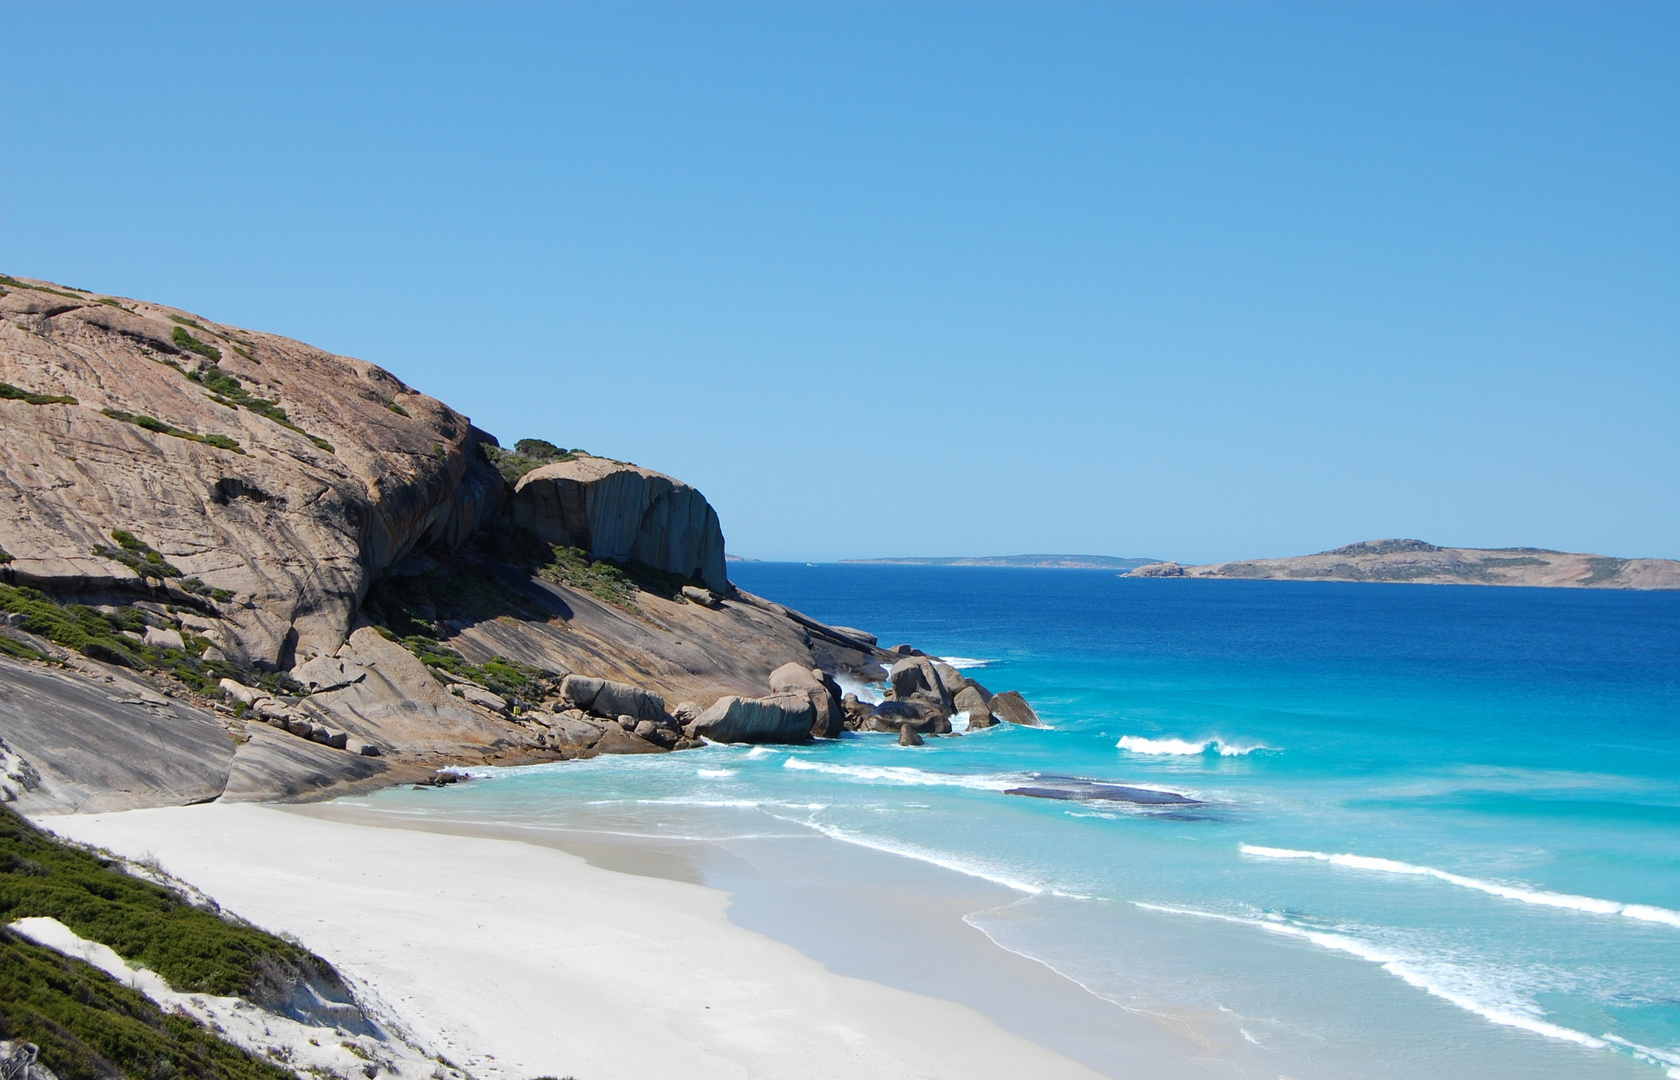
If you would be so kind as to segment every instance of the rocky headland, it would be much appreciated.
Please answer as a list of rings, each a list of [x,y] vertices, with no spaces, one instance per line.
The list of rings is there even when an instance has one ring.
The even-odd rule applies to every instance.
[[[709,741],[796,742],[862,730],[921,737],[1038,719],[1018,694],[997,694],[907,645],[885,650],[866,632],[823,624],[729,583],[721,522],[700,491],[666,474],[530,438],[506,448],[464,416],[372,364],[157,304],[0,276],[0,759],[4,798],[32,811],[107,810],[216,800],[318,797],[435,776],[449,766],[682,750]],[[841,687],[885,682],[885,701],[870,703]]]
[[[1296,580],[1657,590],[1680,589],[1680,561],[1648,558],[1631,559],[1530,548],[1479,549],[1442,547],[1414,539],[1390,539],[1355,543],[1313,555],[1186,566],[1173,562],[1152,563],[1132,570],[1125,576],[1145,578],[1200,578],[1234,580]]]

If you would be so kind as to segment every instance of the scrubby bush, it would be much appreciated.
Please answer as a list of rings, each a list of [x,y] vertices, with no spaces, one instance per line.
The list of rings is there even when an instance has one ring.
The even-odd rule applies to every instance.
[[[586,456],[582,450],[565,450],[546,440],[538,439],[520,439],[511,450],[481,442],[480,449],[485,459],[497,468],[510,485],[514,485],[527,473],[546,464],[574,460],[580,456]]]
[[[190,904],[172,890],[127,874],[120,864],[52,840],[11,811],[0,806],[0,926],[31,916],[55,918],[83,937],[106,944],[131,964],[154,970],[178,991],[242,996],[263,1003],[275,1002],[298,979],[339,990],[343,984],[330,966],[301,947]],[[215,1038],[190,1017],[164,1014],[142,995],[94,969],[0,929],[0,1037],[35,1042],[41,1049],[41,1062],[65,1080],[103,1080],[122,1075],[157,1080],[288,1080],[290,1074]]]
[[[221,358],[221,353],[219,349],[196,338],[183,327],[178,325],[172,329],[171,340],[175,345],[188,351],[209,359],[212,363],[219,362]]]
[[[184,440],[198,442],[244,455],[246,453],[236,440],[228,436],[216,434],[202,435],[177,428],[158,419],[142,414],[132,414],[125,411],[108,408],[102,410],[103,415],[119,421],[133,424],[147,430]]]
[[[26,391],[7,383],[0,382],[0,399],[21,400],[30,405],[61,404],[78,404],[78,399],[68,395],[53,395],[37,394]]]

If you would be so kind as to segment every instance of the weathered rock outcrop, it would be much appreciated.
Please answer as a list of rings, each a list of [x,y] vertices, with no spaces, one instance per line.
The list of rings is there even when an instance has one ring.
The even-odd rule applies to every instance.
[[[539,467],[521,478],[514,491],[513,521],[551,542],[581,548],[599,558],[623,563],[638,562],[681,577],[698,579],[716,594],[729,592],[724,553],[724,541],[717,513],[696,489],[676,479],[648,469],[603,458],[587,457]]]
[[[43,286],[8,288],[0,299],[0,381],[50,403],[0,398],[0,548],[12,557],[0,570],[6,580],[63,593],[150,592],[219,613],[231,631],[222,647],[237,658],[270,667],[290,665],[294,653],[332,652],[342,640],[371,579],[420,546],[460,544],[500,510],[505,485],[475,450],[482,437],[463,416],[373,365],[275,336],[214,323],[173,308]],[[123,562],[97,554],[121,528],[158,552],[162,561],[150,583]],[[190,578],[202,582],[202,593],[180,588]]]
[[[118,808],[225,798],[304,798],[437,775],[440,767],[684,749],[697,741],[799,742],[881,724],[928,734],[950,733],[955,697],[973,690],[961,675],[908,646],[889,656],[866,631],[829,626],[729,585],[717,514],[695,488],[648,469],[539,444],[507,454],[462,416],[370,364],[155,305],[7,278],[0,288],[0,583],[44,591],[3,590],[7,651],[73,666],[75,673],[30,662],[0,664],[0,723],[6,791],[40,809]],[[903,696],[880,713],[840,691],[833,675],[877,681],[895,659]],[[99,640],[65,627],[85,617],[98,624]]]

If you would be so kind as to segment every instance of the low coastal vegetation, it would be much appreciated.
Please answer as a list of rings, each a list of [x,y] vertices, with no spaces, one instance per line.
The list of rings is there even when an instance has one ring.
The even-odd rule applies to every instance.
[[[213,363],[219,362],[221,358],[221,353],[219,349],[196,338],[183,327],[179,325],[173,328],[171,339],[175,345],[206,358]]]
[[[542,620],[551,616],[537,598],[519,591],[520,580],[537,577],[567,586],[645,618],[636,600],[643,591],[682,602],[681,588],[698,582],[638,564],[623,566],[592,558],[583,549],[548,543],[530,531],[504,524],[477,539],[470,551],[450,565],[416,575],[386,577],[372,587],[361,611],[388,639],[399,642],[435,671],[478,683],[503,696],[524,699],[541,698],[553,674],[498,656],[475,666],[444,642],[460,626],[506,616]]]
[[[583,450],[566,450],[544,439],[521,439],[510,449],[483,443],[480,448],[486,459],[499,470],[510,486],[514,485],[527,473],[541,466],[558,462],[575,460],[578,456],[588,456]]]
[[[236,440],[228,436],[217,434],[200,434],[184,430],[147,415],[130,413],[122,410],[107,408],[101,411],[107,417],[138,426],[146,430],[189,441],[202,443],[244,455],[245,451]]]
[[[15,400],[21,400],[30,405],[63,404],[78,404],[78,399],[69,395],[53,395],[32,393],[21,389],[8,383],[0,382],[0,399]]]
[[[27,283],[6,275],[0,275],[0,286],[43,293],[79,301],[86,300],[85,296],[55,288]]]
[[[165,357],[153,357],[209,391],[209,399],[234,411],[243,408],[301,435],[326,452],[335,453],[335,447],[327,440],[310,433],[292,421],[284,408],[276,401],[255,396],[247,390],[240,379],[222,370],[219,366],[222,355],[220,350],[195,338],[181,326],[176,326],[171,335],[175,345],[204,357],[209,363],[196,370],[188,370],[175,360]],[[181,431],[150,417],[138,416],[107,409],[104,414],[162,433],[209,443],[243,452],[232,439],[224,436],[198,436]],[[233,350],[252,363],[259,363],[247,349],[234,344]],[[197,323],[171,316],[197,328]]]
[[[10,810],[0,806],[0,927],[27,916],[55,918],[83,937],[109,946],[129,963],[153,970],[176,990],[242,997],[263,1004],[284,1001],[300,981],[343,993],[341,980],[328,964],[301,947],[188,902],[175,891],[129,874],[121,863],[52,840]],[[0,930],[0,1038],[36,1043],[43,1063],[64,1080],[107,1080],[118,1075],[151,1080],[290,1080],[293,1074],[218,1039],[188,1015],[164,1013],[146,997],[87,964],[36,945],[7,930]]]
[[[133,606],[93,606],[61,603],[34,588],[0,585],[0,610],[14,617],[12,624],[20,630],[99,661],[136,670],[170,675],[193,691],[208,696],[218,695],[220,679],[226,677],[276,693],[292,692],[298,688],[285,675],[248,670],[223,659],[205,656],[213,646],[210,641],[187,630],[179,631],[184,649],[145,643],[144,635],[151,621],[164,621]],[[48,660],[47,654],[23,640],[0,634],[0,652],[23,659]]]
[[[143,579],[155,579],[161,584],[165,579],[178,578],[182,589],[186,592],[201,596],[208,596],[219,602],[228,602],[235,595],[229,590],[210,587],[197,577],[188,577],[153,548],[127,530],[117,529],[110,534],[119,546],[114,549],[105,545],[96,545],[90,550],[93,555],[115,561],[127,566]]]

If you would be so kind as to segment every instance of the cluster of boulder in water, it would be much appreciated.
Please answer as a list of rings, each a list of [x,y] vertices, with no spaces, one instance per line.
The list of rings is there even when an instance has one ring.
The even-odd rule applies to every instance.
[[[836,738],[846,731],[898,733],[900,745],[922,745],[924,736],[960,734],[956,720],[970,731],[1004,722],[1037,726],[1039,718],[1017,691],[995,694],[950,666],[901,645],[898,659],[889,671],[883,701],[874,704],[842,690],[830,673],[790,662],[770,673],[768,694],[762,697],[724,696],[707,708],[685,701],[668,710],[663,696],[629,684],[573,674],[561,680],[558,703],[522,712],[516,720],[536,730],[538,743],[567,758],[609,753],[643,753],[687,749],[707,742],[746,743],[802,743],[814,738]]]
[[[843,700],[847,729],[899,733],[902,745],[921,745],[923,735],[954,734],[953,718],[965,718],[967,730],[985,729],[1002,721],[1031,727],[1041,723],[1035,712],[1017,691],[994,694],[977,681],[966,677],[955,668],[901,644],[893,651],[902,657],[889,669],[884,701],[878,704],[865,703],[849,693]]]

